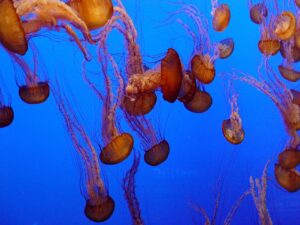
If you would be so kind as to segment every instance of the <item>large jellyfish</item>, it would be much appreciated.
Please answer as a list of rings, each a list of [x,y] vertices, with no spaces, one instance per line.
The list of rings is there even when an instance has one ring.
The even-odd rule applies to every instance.
[[[100,168],[99,164],[98,155],[92,141],[86,132],[72,108],[70,103],[62,93],[57,83],[57,88],[53,91],[54,93],[55,99],[59,109],[63,117],[67,130],[67,131],[70,136],[76,151],[81,160],[82,166],[82,174],[84,174],[84,182],[83,184],[84,188],[84,192],[83,192],[86,203],[84,211],[86,217],[95,222],[101,222],[107,220],[112,214],[114,210],[115,205],[114,201],[110,196],[106,187],[101,177],[100,172]]]
[[[141,211],[139,203],[136,194],[135,177],[138,170],[139,165],[140,161],[140,155],[141,154],[137,153],[134,156],[134,160],[131,167],[127,172],[124,178],[123,177],[122,187],[124,191],[125,200],[126,200],[131,215],[132,223],[134,225],[143,225],[144,223],[141,215]]]
[[[47,80],[46,79],[48,78],[41,78],[41,77],[46,74],[38,74],[39,72],[41,73],[45,72],[38,67],[38,60],[37,50],[33,47],[32,46],[33,62],[33,71],[23,58],[14,53],[10,53],[10,54],[12,58],[19,66],[22,70],[24,74],[24,76],[25,84],[19,85],[19,95],[21,99],[25,102],[29,104],[39,104],[44,102],[48,99],[50,91],[49,85]],[[20,81],[17,82],[20,83]]]
[[[0,33],[0,42],[10,51],[23,55],[27,52],[28,45],[27,42],[31,35],[35,34],[44,27],[57,30],[61,28],[65,30],[75,41],[83,53],[86,59],[91,59],[72,27],[68,23],[79,29],[83,34],[86,40],[93,43],[88,27],[83,20],[79,18],[76,12],[69,6],[63,2],[58,0],[5,0],[0,2],[0,8],[1,12],[5,12],[5,20],[1,20]]]
[[[86,24],[89,29],[91,30],[99,28],[105,25],[107,22],[112,16],[113,12],[113,8],[112,1],[110,0],[70,0],[66,3],[69,5],[78,12],[79,15],[83,20]]]
[[[13,109],[11,105],[11,101],[10,97],[5,95],[6,94],[4,91],[4,87],[3,83],[1,83],[0,94],[0,128],[3,128],[8,126],[13,122],[14,118],[14,113]],[[5,99],[7,96],[7,101],[5,101]]]
[[[244,130],[242,126],[242,120],[239,114],[239,109],[237,101],[238,99],[238,94],[233,90],[233,86],[232,81],[229,81],[228,90],[226,90],[227,94],[227,96],[231,109],[230,117],[222,122],[222,132],[227,141],[233,144],[240,144],[244,139],[245,134]]]
[[[229,6],[226,4],[220,4],[219,6],[218,0],[211,0],[212,6],[212,10],[211,15],[212,13],[213,18],[212,22],[214,30],[220,32],[225,30],[229,24],[231,15]]]
[[[124,82],[121,75],[117,65],[113,57],[109,53],[107,47],[100,42],[98,52],[98,60],[101,65],[101,70],[104,76],[105,84],[105,96],[101,92],[87,76],[84,67],[83,76],[85,80],[103,103],[102,120],[102,126],[101,131],[103,143],[104,146],[101,151],[100,155],[100,159],[102,163],[109,164],[116,164],[121,162],[127,158],[131,152],[133,147],[134,142],[133,138],[131,134],[125,132],[121,132],[116,116],[118,107],[120,107],[122,99],[122,91],[124,88]],[[109,75],[114,76],[118,82],[118,86],[116,96],[114,95],[114,91],[112,87],[112,79]],[[108,67],[110,62],[113,70],[113,74],[109,73]]]

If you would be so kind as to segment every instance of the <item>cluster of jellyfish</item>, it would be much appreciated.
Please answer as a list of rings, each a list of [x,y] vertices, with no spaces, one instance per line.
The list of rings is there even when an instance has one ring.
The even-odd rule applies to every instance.
[[[195,5],[181,3],[178,10],[172,13],[169,19],[183,29],[194,44],[188,64],[184,66],[176,49],[168,48],[165,54],[153,68],[145,68],[138,40],[138,33],[131,18],[120,0],[116,0],[115,6],[111,0],[70,0],[66,2],[59,0],[0,0],[1,19],[0,24],[0,42],[3,48],[10,56],[16,67],[21,69],[21,75],[16,76],[20,97],[26,104],[41,104],[48,99],[50,92],[54,95],[59,110],[63,118],[66,129],[72,141],[75,150],[81,160],[84,177],[84,197],[86,201],[84,212],[87,218],[96,222],[107,221],[113,213],[115,204],[101,176],[101,167],[121,163],[132,153],[135,157],[132,166],[125,176],[122,186],[132,219],[132,223],[136,225],[144,224],[140,207],[135,191],[135,177],[140,161],[140,152],[133,150],[135,142],[133,134],[122,130],[115,111],[120,110],[129,127],[135,132],[141,144],[145,164],[152,166],[158,166],[167,160],[170,152],[170,143],[161,136],[159,131],[146,116],[151,112],[157,101],[156,91],[161,91],[164,101],[172,103],[177,100],[183,103],[184,107],[193,113],[204,113],[212,106],[212,96],[206,91],[205,86],[213,82],[216,74],[215,61],[228,58],[234,50],[234,40],[230,37],[214,43],[210,36],[208,27],[212,26],[214,33],[225,32],[230,20],[230,7],[226,4],[219,4],[217,0],[212,0],[211,18],[206,18]],[[262,0],[255,4],[249,0],[249,19],[258,25],[261,36],[257,46],[263,56],[262,63],[258,68],[258,78],[241,71],[235,70],[220,75],[226,82],[226,94],[231,111],[220,127],[225,139],[233,145],[241,144],[246,136],[239,113],[238,95],[233,86],[234,82],[238,80],[251,85],[269,97],[280,111],[289,139],[286,146],[280,154],[274,168],[275,177],[279,185],[291,193],[300,190],[300,175],[295,168],[300,164],[299,137],[297,132],[300,128],[300,92],[288,88],[287,82],[297,82],[300,78],[300,73],[295,67],[300,58],[300,0],[285,2],[282,7],[276,0]],[[50,82],[45,71],[42,70],[38,49],[31,41],[44,29],[56,31],[64,30],[83,53],[82,74],[83,79],[102,103],[101,146],[97,146],[87,132],[58,81]],[[252,195],[260,219],[262,224],[272,224],[266,203],[267,173],[268,162],[261,179],[250,178],[249,189],[244,192],[229,212],[223,224],[229,224],[243,199],[248,195]],[[112,31],[116,31],[124,39],[126,56],[124,60],[126,69],[120,68],[107,46],[107,40]],[[0,128],[8,126],[13,122],[14,114],[5,86],[0,86]],[[90,78],[86,68],[92,57],[85,45],[95,46],[97,53],[97,59],[104,83],[104,87],[97,86]],[[279,52],[283,58],[277,72],[270,66],[269,59]],[[193,205],[193,208],[205,217],[205,224],[216,224],[215,214],[211,219],[204,209]],[[32,68],[23,56],[29,53],[32,57]],[[83,39],[78,37],[78,32],[82,34]],[[195,29],[189,27],[192,22]],[[218,208],[219,196],[216,200]]]

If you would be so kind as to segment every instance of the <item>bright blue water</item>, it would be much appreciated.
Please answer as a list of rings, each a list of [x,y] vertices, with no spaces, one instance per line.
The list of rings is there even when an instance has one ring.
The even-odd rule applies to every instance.
[[[269,170],[268,197],[268,205],[274,224],[293,225],[300,224],[300,193],[290,194],[278,187],[274,178],[273,169],[277,154],[283,149],[287,138],[279,112],[270,99],[253,88],[241,83],[235,83],[235,90],[240,94],[239,101],[240,112],[246,134],[244,142],[236,147],[230,144],[222,137],[221,122],[229,116],[230,110],[224,91],[222,78],[218,74],[215,80],[207,89],[213,97],[213,105],[209,111],[203,114],[194,114],[186,110],[180,102],[170,104],[163,101],[161,95],[155,110],[149,117],[159,118],[160,123],[155,125],[161,129],[171,145],[171,152],[167,161],[159,167],[152,168],[142,161],[138,172],[136,188],[145,224],[160,225],[176,225],[203,224],[200,214],[195,213],[190,207],[190,202],[202,206],[212,215],[217,178],[223,174],[224,179],[218,224],[222,224],[222,220],[230,208],[238,198],[248,187],[249,176],[260,177],[267,160],[272,160]],[[62,118],[57,109],[53,96],[42,105],[28,105],[19,100],[12,61],[3,49],[1,52],[1,75],[11,97],[15,115],[15,119],[12,125],[0,130],[0,225],[74,225],[93,224],[82,214],[85,202],[79,191],[79,168],[76,163],[75,151],[65,129]],[[40,36],[32,39],[39,50],[50,80],[59,79],[66,93],[71,93],[76,100],[76,107],[80,113],[91,137],[95,137],[100,126],[101,106],[94,95],[81,79],[81,66],[82,56],[75,45],[67,40],[66,35],[53,32],[45,32]],[[137,1],[124,0],[124,4],[137,26],[141,48],[146,62],[157,61],[169,47],[176,48],[186,66],[193,44],[179,25],[162,23],[177,7],[168,1],[154,0]],[[234,67],[256,76],[261,57],[256,45],[260,35],[258,27],[249,21],[247,1],[238,1],[228,0],[232,15],[228,29],[222,33],[216,33],[210,30],[211,39],[217,41],[230,36],[235,39],[235,49],[233,55],[225,60],[216,62],[217,73],[231,71]],[[121,187],[121,181],[132,162],[132,156],[119,166],[101,166],[111,196],[115,199],[116,207],[113,215],[104,225],[124,225],[131,224],[130,216]],[[232,224],[249,225],[258,224],[258,216],[250,195],[242,204],[233,220]],[[113,33],[109,42],[111,51],[116,53],[123,51],[123,41],[117,33]],[[211,1],[187,1],[197,5],[206,17],[210,19]],[[277,55],[271,62],[276,66],[281,60]],[[293,84],[289,87],[299,88],[298,84]],[[97,71],[95,65],[92,70]],[[139,146],[134,147],[139,150]]]

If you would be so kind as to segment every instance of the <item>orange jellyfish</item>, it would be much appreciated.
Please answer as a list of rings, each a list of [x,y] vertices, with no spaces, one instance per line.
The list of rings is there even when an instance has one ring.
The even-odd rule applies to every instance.
[[[251,0],[249,2],[250,13],[250,17],[252,21],[253,22],[257,24],[261,24],[265,20],[268,15],[268,10],[266,6],[264,1],[260,3],[255,4],[253,5]]]
[[[231,82],[230,80],[229,87],[227,93],[227,97],[230,105],[231,107],[231,111],[230,118],[223,121],[222,124],[222,131],[223,135],[226,139],[226,140],[232,144],[239,144],[244,140],[245,134],[244,130],[242,126],[242,120],[239,114],[239,110],[237,101],[238,99],[238,94],[234,92],[233,87]]]
[[[3,128],[8,126],[13,122],[14,118],[14,112],[12,106],[11,108],[11,103],[10,99],[8,99],[8,103],[6,103],[4,97],[5,99],[4,93],[1,86],[0,93],[0,128]]]
[[[101,65],[102,73],[104,75],[105,85],[105,92],[104,96],[98,88],[90,81],[86,74],[85,70],[83,70],[83,76],[85,80],[103,103],[102,112],[102,125],[101,130],[103,145],[104,146],[101,150],[100,157],[101,162],[105,164],[110,164],[110,165],[119,163],[125,160],[130,154],[132,150],[134,142],[132,135],[128,133],[120,131],[119,124],[116,117],[116,110],[120,107],[121,103],[122,95],[122,91],[124,88],[124,83],[117,65],[115,61],[109,53],[105,45],[103,49],[99,49],[98,56],[98,60]],[[118,86],[116,96],[112,87],[112,80],[110,77],[108,71],[109,61],[111,65],[113,70],[113,75],[117,78],[118,82]]]
[[[218,0],[212,0],[212,10],[211,15],[212,13],[213,18],[212,22],[214,30],[220,32],[225,30],[229,24],[231,15],[229,6],[226,4],[218,4]]]
[[[18,0],[14,1],[8,0],[0,2],[0,8],[1,12],[5,12],[7,20],[2,20],[0,28],[0,42],[10,51],[23,55],[27,52],[27,40],[43,28],[55,29],[56,30],[62,28],[73,38],[83,53],[86,59],[90,60],[90,57],[72,27],[68,23],[68,22],[81,31],[88,42],[94,43],[88,28],[82,19],[79,18],[74,10],[62,1],[56,0]]]
[[[128,83],[126,87],[126,94],[128,95],[144,93],[153,93],[156,89],[160,88],[163,94],[163,98],[167,101],[172,103],[172,102],[176,101],[180,91],[182,78],[183,74],[181,61],[177,52],[173,49],[169,48],[164,59],[161,60],[161,65],[156,69],[151,70],[147,70],[144,74],[135,74],[130,77]]]
[[[234,42],[232,38],[228,38],[221,40],[217,45],[217,46],[219,53],[219,58],[224,59],[229,57],[232,53],[234,49]]]
[[[294,69],[292,64],[288,64],[284,63],[283,64],[278,66],[279,71],[282,77],[289,81],[293,82],[297,82],[300,78],[300,72]]]
[[[190,102],[193,98],[197,90],[197,86],[195,78],[191,71],[184,71],[183,74],[180,90],[179,94],[178,95],[178,100],[184,104]]]
[[[81,160],[82,166],[80,167],[84,175],[82,184],[84,188],[82,192],[86,201],[84,212],[87,218],[95,222],[102,222],[108,220],[111,216],[114,210],[115,205],[114,201],[111,197],[101,177],[101,173],[99,163],[98,155],[92,141],[86,132],[83,126],[80,122],[74,111],[71,107],[71,104],[61,91],[57,84],[56,88],[53,92],[55,97],[56,103],[62,115],[69,135],[73,143],[75,149],[77,153]]]
[[[13,59],[20,67],[23,70],[25,78],[25,84],[21,85],[19,85],[19,95],[22,100],[26,103],[31,104],[39,104],[44,102],[48,99],[50,92],[48,81],[45,78],[44,80],[40,78],[41,76],[37,74],[40,72],[38,65],[37,58],[38,58],[36,50],[37,49],[33,49],[33,58],[34,70],[32,71],[28,64],[25,61],[25,60],[13,53],[10,53]]]
[[[126,84],[130,78],[135,75],[144,75],[145,71],[141,54],[137,38],[137,32],[135,27],[130,17],[127,13],[122,3],[118,0],[116,6],[114,6],[114,13],[112,17],[101,31],[95,38],[98,41],[100,49],[105,47],[108,36],[112,30],[116,29],[125,39],[125,45],[127,52],[125,60],[126,74],[124,78]],[[156,95],[153,90],[148,92],[137,94],[134,93],[130,94],[124,94],[122,102],[122,109],[128,112],[133,116],[144,115],[150,112],[153,108],[157,100]]]
[[[139,165],[140,161],[140,154],[136,153],[135,152],[134,159],[134,160],[131,167],[127,172],[122,182],[122,187],[124,191],[125,200],[126,200],[131,216],[132,222],[133,225],[143,225],[144,223],[141,215],[141,211],[139,203],[136,194],[135,177],[138,170]]]
[[[261,35],[260,39],[258,43],[258,47],[261,53],[266,56],[272,56],[276,54],[277,54],[280,49],[280,43],[279,41],[273,32],[273,31],[270,24],[266,21],[263,21],[262,25],[261,23]]]
[[[140,138],[140,142],[144,151],[144,161],[149,165],[153,166],[157,166],[161,164],[167,160],[170,151],[170,147],[168,141],[161,135],[160,131],[156,131],[152,123],[144,116],[132,116],[124,111],[124,115],[128,123],[133,130],[137,133]]]
[[[296,27],[296,18],[292,12],[290,11],[284,11],[279,15],[277,16],[274,22],[274,32],[278,39],[282,40],[284,41],[289,39],[292,38],[295,33]]]
[[[91,30],[97,29],[105,25],[107,22],[112,16],[113,12],[113,8],[112,1],[110,0],[70,0],[66,3],[69,5],[77,12],[82,20],[86,23],[87,27]]]

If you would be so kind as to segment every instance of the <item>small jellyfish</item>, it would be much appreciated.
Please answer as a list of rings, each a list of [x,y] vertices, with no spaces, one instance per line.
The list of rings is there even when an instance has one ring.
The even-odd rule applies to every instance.
[[[63,117],[66,127],[68,133],[73,143],[75,149],[77,153],[81,160],[81,164],[80,168],[83,175],[82,192],[86,201],[84,212],[87,218],[95,222],[101,222],[105,221],[109,219],[113,213],[115,207],[115,203],[109,194],[107,189],[101,177],[98,155],[95,147],[93,143],[83,126],[80,122],[76,114],[67,98],[57,84],[57,86],[53,91],[58,108]]]
[[[191,61],[191,70],[192,72],[199,81],[204,84],[209,84],[214,80],[215,76],[215,69],[213,61],[212,61],[210,56],[207,54],[203,55],[194,55],[194,56]]]
[[[279,154],[278,158],[278,162],[280,165],[281,166],[287,169],[292,169],[297,167],[300,163],[300,151],[296,149],[287,149],[285,150]]]
[[[69,5],[77,12],[82,20],[86,23],[87,27],[91,30],[97,29],[105,25],[110,18],[112,17],[113,13],[113,8],[112,1],[110,0],[70,0],[66,3]]]
[[[134,156],[134,160],[131,167],[127,172],[122,182],[122,188],[124,192],[125,199],[131,215],[132,223],[134,225],[143,225],[144,223],[141,215],[141,211],[139,202],[136,195],[136,190],[135,177],[138,170],[139,165],[140,161],[140,154],[135,152]]]
[[[262,3],[258,3],[253,5],[250,3],[250,15],[251,21],[257,24],[262,24],[264,20],[265,20],[268,15],[268,10],[263,1]]]
[[[281,13],[283,14],[278,15],[275,20],[274,23],[274,32],[277,37],[281,40],[287,40],[293,37],[294,34],[296,29],[296,19],[293,13],[289,11],[285,11]]]
[[[18,54],[23,55],[25,54],[28,48],[27,42],[20,18],[17,14],[13,4],[13,0],[2,0],[0,3],[0,10],[2,19],[0,21],[0,42],[4,47],[10,51]]]
[[[230,118],[223,121],[222,124],[222,131],[223,135],[226,139],[226,140],[232,144],[239,144],[244,140],[245,134],[244,130],[242,126],[242,120],[239,114],[239,110],[237,102],[238,98],[238,94],[233,91],[233,87],[231,81],[227,93],[229,103],[231,107],[231,111]]]
[[[12,107],[11,106],[10,97],[7,104],[4,99],[5,97],[4,92],[2,89],[4,86],[1,85],[0,94],[0,128],[3,128],[8,126],[13,122],[14,118],[14,112]]]
[[[85,70],[83,70],[83,75],[84,79],[95,92],[98,98],[103,102],[102,115],[102,125],[101,130],[103,145],[105,147],[101,148],[100,159],[102,163],[112,165],[117,164],[125,160],[130,154],[132,150],[134,142],[133,138],[131,134],[125,132],[121,132],[116,116],[117,110],[120,106],[122,101],[122,91],[124,88],[124,83],[117,65],[114,59],[108,52],[107,48],[105,47],[99,50],[98,55],[98,60],[101,65],[102,73],[104,75],[105,85],[105,94],[102,93],[89,79],[86,74]],[[110,62],[113,72],[113,76],[117,79],[118,83],[118,87],[115,93],[112,87],[112,79],[109,75],[109,64]]]
[[[276,163],[275,166],[275,172],[274,170],[276,180],[280,185],[288,191],[291,192],[295,192],[299,190],[300,188],[300,177],[299,172],[298,172],[294,169],[287,169],[281,166],[280,164]]]
[[[229,6],[226,4],[222,4],[218,5],[218,1],[216,0],[212,0],[212,13],[211,13],[213,17],[212,22],[214,30],[220,32],[225,30],[229,24],[231,15]]]
[[[300,78],[300,72],[299,72],[294,69],[293,69],[291,65],[279,65],[278,68],[280,73],[282,77],[289,81],[293,82],[297,82]]]
[[[217,46],[219,53],[219,57],[222,59],[228,58],[232,53],[234,49],[234,42],[232,38],[228,38],[224,39],[217,44]]]
[[[12,21],[17,21],[20,23],[15,25],[15,27],[19,26],[21,31],[18,35],[20,39],[22,31],[25,34],[25,40],[26,44],[28,39],[42,29],[45,28],[56,30],[60,28],[64,29],[74,40],[84,55],[87,60],[90,60],[90,56],[75,32],[69,23],[80,30],[84,36],[85,40],[91,43],[95,43],[92,39],[91,35],[87,26],[83,20],[79,18],[75,11],[69,6],[62,1],[58,0],[20,0],[14,2],[13,6],[18,18],[17,18]],[[24,48],[21,54],[25,54],[27,49]],[[19,40],[16,44],[21,46]],[[16,43],[9,42],[13,45]],[[12,52],[18,53],[18,51],[14,51]],[[4,0],[7,2],[9,0]],[[10,9],[11,12],[13,9]]]
[[[26,103],[31,104],[39,104],[44,102],[48,99],[50,92],[50,90],[49,85],[47,80],[41,80],[40,75],[38,75],[39,70],[38,69],[38,60],[37,51],[34,47],[33,50],[33,58],[34,70],[32,71],[29,66],[25,61],[25,60],[13,53],[10,54],[15,62],[18,64],[23,71],[25,76],[25,84],[21,85],[19,85],[19,95],[22,100]]]
[[[172,103],[176,101],[177,98],[180,91],[182,78],[183,74],[181,62],[178,54],[175,49],[169,48],[167,52],[165,57],[161,61],[161,65],[156,69],[150,70],[150,69],[145,72],[141,76],[140,74],[132,75],[129,79],[126,89],[126,94],[130,95],[134,94],[137,95],[141,93],[153,93],[156,89],[160,88],[163,94],[163,98],[167,101]]]

